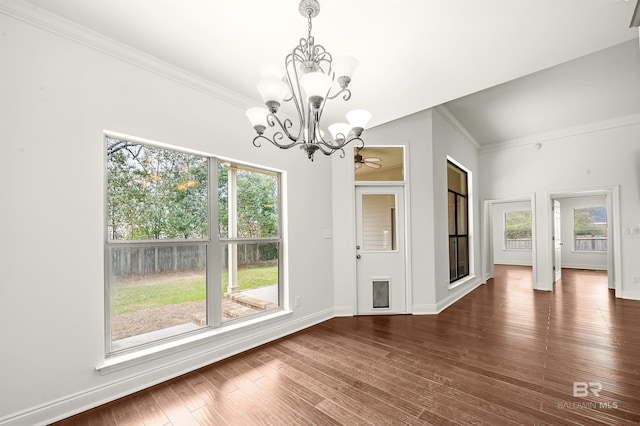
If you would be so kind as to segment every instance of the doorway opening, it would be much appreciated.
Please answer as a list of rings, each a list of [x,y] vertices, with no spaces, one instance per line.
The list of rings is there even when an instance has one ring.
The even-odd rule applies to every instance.
[[[382,314],[399,314],[408,312],[410,290],[407,285],[408,269],[408,237],[406,228],[405,167],[405,146],[368,146],[364,148],[354,148],[355,217],[356,233],[356,312],[361,315]]]
[[[616,290],[615,269],[615,258],[614,254],[615,246],[613,219],[613,190],[597,190],[595,191],[584,191],[573,193],[557,193],[551,195],[551,200],[554,205],[559,207],[559,230],[555,229],[556,225],[554,220],[554,238],[560,238],[560,244],[556,244],[558,252],[554,253],[554,265],[561,270],[556,272],[556,278],[560,278],[563,273],[569,271],[591,271],[594,278],[598,279],[610,289]]]
[[[535,253],[534,224],[534,195],[490,201],[485,203],[485,232],[488,237],[484,239],[489,243],[485,248],[488,261],[485,265],[486,271],[485,279],[493,278],[503,274],[508,274],[511,282],[517,282],[533,288],[534,282],[535,265],[534,258]]]

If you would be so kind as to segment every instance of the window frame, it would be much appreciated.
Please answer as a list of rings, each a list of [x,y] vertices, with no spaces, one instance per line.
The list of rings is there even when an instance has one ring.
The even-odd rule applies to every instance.
[[[529,239],[529,247],[519,248],[512,248],[508,247],[508,243],[509,239],[507,237],[507,215],[510,213],[521,213],[528,212],[530,217],[532,217],[532,212],[529,208],[529,210],[505,210],[503,218],[503,225],[504,233],[503,231],[504,243],[504,251],[532,251],[532,245],[533,231],[532,226],[528,230],[530,234]]]
[[[572,226],[573,238],[573,252],[583,254],[606,254],[608,251],[608,243],[609,221],[608,214],[606,206],[599,205],[601,206],[577,207],[573,208]],[[578,244],[577,243],[578,238],[577,232],[580,231],[590,230],[594,230],[597,228],[576,228],[576,212],[580,210],[592,210],[594,209],[604,209],[606,218],[605,226],[606,234],[604,240],[607,247],[603,250],[586,250],[577,248]]]
[[[136,353],[171,342],[177,342],[183,339],[191,340],[191,336],[219,331],[228,326],[234,330],[244,322],[251,326],[257,319],[285,311],[284,298],[284,269],[285,265],[283,203],[283,172],[275,169],[250,164],[184,148],[108,131],[104,131],[102,140],[104,176],[103,187],[104,195],[103,225],[104,239],[104,320],[105,359]],[[200,156],[207,160],[207,186],[208,238],[188,239],[126,240],[110,240],[109,235],[109,205],[108,201],[109,175],[108,165],[109,159],[106,150],[108,138],[166,150]],[[142,343],[124,347],[115,347],[112,338],[111,291],[111,255],[113,247],[153,247],[175,245],[196,245],[204,245],[206,249],[206,324],[196,329],[146,341],[141,339]],[[240,244],[258,242],[278,242],[278,304],[276,308],[222,322],[222,258],[224,245],[229,243],[232,239],[219,237],[218,182],[218,166],[219,162],[231,162],[249,169],[274,175],[277,179],[278,191],[277,197],[278,207],[278,232],[276,237],[248,239],[244,238],[237,239]]]
[[[449,194],[453,194],[454,222],[454,234],[448,233],[448,243],[450,247],[453,238],[455,241],[455,259],[456,275],[453,279],[451,276],[451,258],[449,258],[449,272],[450,270],[449,285],[468,277],[471,276],[470,251],[469,253],[470,241],[469,216],[470,215],[469,196],[470,192],[469,183],[469,173],[454,162],[448,159],[447,162],[447,204],[449,209],[449,201],[448,203]],[[466,194],[462,194],[450,188],[449,175],[448,171],[449,167],[453,167],[464,176],[465,182]],[[459,227],[458,202],[459,197],[464,199],[466,208],[465,217],[465,233],[460,233],[458,229]],[[463,237],[466,242],[466,257],[465,261],[466,269],[466,274],[459,275],[460,241]],[[448,232],[451,225],[452,224],[448,223]],[[449,246],[449,254],[451,250]]]
[[[216,193],[218,188],[217,173],[218,167],[223,163],[231,163],[241,167],[241,169],[260,173],[271,174],[275,177],[278,188],[278,232],[276,237],[263,237],[257,238],[235,237],[221,237],[219,230],[216,234],[220,252],[218,259],[222,262],[225,245],[238,244],[278,243],[278,281],[277,285],[278,291],[278,308],[256,313],[233,319],[223,321],[221,310],[215,319],[217,326],[227,325],[231,325],[262,316],[267,315],[279,310],[283,310],[284,303],[283,278],[284,263],[283,254],[283,219],[282,210],[283,206],[282,197],[282,173],[265,168],[261,168],[233,160],[223,159],[219,157],[215,157],[213,162],[216,173]],[[220,286],[216,291],[216,297],[222,298],[222,288],[223,284],[220,277]],[[216,219],[218,216],[218,205],[216,202]],[[219,219],[216,222],[216,230],[219,223]],[[222,300],[218,305],[221,306]]]

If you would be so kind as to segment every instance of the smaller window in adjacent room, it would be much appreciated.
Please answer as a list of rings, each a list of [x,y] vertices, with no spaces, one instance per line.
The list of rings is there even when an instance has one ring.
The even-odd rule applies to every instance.
[[[453,282],[469,275],[469,244],[468,221],[468,177],[466,172],[459,167],[448,161],[448,212],[449,246],[450,282]]]
[[[532,225],[531,210],[527,210],[523,211],[505,211],[504,220],[505,250],[531,250],[532,246]]]
[[[574,250],[585,252],[607,252],[607,216],[606,207],[588,207],[586,208],[578,208],[574,209]]]

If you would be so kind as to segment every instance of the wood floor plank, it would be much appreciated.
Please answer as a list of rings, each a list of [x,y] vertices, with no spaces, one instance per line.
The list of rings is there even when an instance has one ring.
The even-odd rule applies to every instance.
[[[162,384],[61,421],[59,425],[178,425],[189,424],[216,425],[448,425],[640,425],[640,302],[617,299],[607,287],[606,271],[563,270],[563,276],[553,292],[532,291],[531,268],[496,265],[494,278],[442,312],[431,316],[404,315],[345,317],[336,318]],[[601,393],[574,396],[574,382],[592,382],[602,387]]]
[[[198,426],[199,424],[197,420],[191,415],[191,411],[185,406],[183,402],[171,388],[169,384],[164,384],[153,387],[151,393],[162,411],[172,424],[176,425],[193,426]]]
[[[197,421],[202,425],[217,426],[227,426],[229,423],[215,410],[210,406],[205,404],[205,405],[193,411],[192,414]]]
[[[149,389],[133,395],[133,402],[141,419],[145,425],[154,426],[163,426],[169,424],[170,421],[162,409],[157,403],[152,394],[153,387]]]

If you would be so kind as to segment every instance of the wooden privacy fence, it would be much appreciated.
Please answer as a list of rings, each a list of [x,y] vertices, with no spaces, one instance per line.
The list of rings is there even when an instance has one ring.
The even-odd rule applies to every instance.
[[[160,245],[127,247],[111,247],[111,272],[114,276],[139,274],[162,273],[173,271],[204,270],[206,263],[206,244],[183,245],[164,244]],[[278,243],[268,243],[238,244],[237,257],[238,265],[276,259],[278,258]],[[223,268],[227,269],[228,263],[227,248],[222,261]]]
[[[531,249],[532,247],[532,242],[531,238],[521,238],[519,239],[506,239],[505,249]]]
[[[607,251],[607,236],[575,236],[575,251]],[[525,239],[506,239],[505,249],[532,249],[532,241],[529,237]]]
[[[575,251],[607,251],[607,236],[575,236]]]

